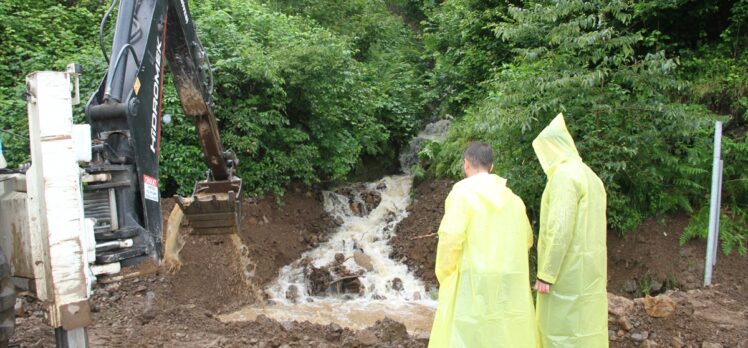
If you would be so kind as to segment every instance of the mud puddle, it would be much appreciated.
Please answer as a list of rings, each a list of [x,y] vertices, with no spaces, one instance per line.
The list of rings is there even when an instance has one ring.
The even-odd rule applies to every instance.
[[[406,209],[410,203],[411,175],[388,176],[376,182],[347,186],[331,191],[323,192],[325,209],[335,220],[339,226],[332,236],[318,247],[303,254],[300,259],[281,269],[278,278],[265,289],[266,305],[255,304],[221,316],[220,321],[244,321],[253,320],[261,315],[280,321],[307,321],[319,324],[335,323],[343,327],[357,330],[365,328],[386,317],[403,323],[411,334],[424,334],[429,332],[436,306],[435,293],[426,291],[423,282],[416,277],[401,260],[389,259],[392,250],[388,242],[395,234],[396,225],[408,215]]]

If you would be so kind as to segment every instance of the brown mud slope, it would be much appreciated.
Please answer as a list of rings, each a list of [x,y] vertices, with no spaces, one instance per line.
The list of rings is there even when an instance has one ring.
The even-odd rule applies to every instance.
[[[247,273],[255,288],[262,288],[275,278],[281,268],[299,258],[302,253],[318,245],[336,225],[323,211],[323,205],[318,195],[300,188],[292,188],[285,196],[280,207],[273,196],[255,202],[243,201],[243,222],[241,236],[253,264],[248,270],[238,263],[239,252],[229,236],[186,236],[186,242],[180,254],[184,266],[175,274],[168,273],[165,268],[152,265],[146,265],[128,269],[124,272],[133,276],[120,281],[96,285],[92,300],[93,320],[88,332],[92,347],[360,347],[422,347],[426,344],[408,336],[403,325],[389,320],[381,321],[369,329],[356,332],[332,324],[324,326],[303,322],[282,323],[262,317],[250,322],[222,323],[216,315],[237,309],[242,305],[257,301],[258,297],[245,282]],[[12,343],[22,347],[54,347],[54,331],[44,324],[42,306],[40,302],[28,296],[19,301],[17,327]],[[174,203],[167,199],[163,205],[163,215],[167,217]]]
[[[260,289],[276,277],[279,269],[297,259],[305,251],[316,245],[332,227],[331,221],[323,211],[322,202],[316,199],[312,193],[296,189],[288,193],[280,207],[273,196],[269,196],[259,201],[243,201],[242,223],[240,237],[247,248],[253,265],[244,268],[238,261],[240,252],[228,236],[185,236],[186,242],[180,254],[183,264],[182,268],[172,276],[162,277],[163,281],[159,282],[158,293],[163,300],[182,305],[193,305],[215,312],[227,311],[256,300],[261,294],[248,291],[246,279]],[[173,203],[169,200],[162,205],[163,215],[167,217]],[[189,227],[183,226],[183,232],[189,232]]]
[[[748,256],[739,256],[735,251],[727,257],[720,251],[713,279],[714,287],[701,290],[706,244],[703,240],[688,241],[683,247],[679,243],[679,238],[688,222],[688,216],[674,216],[647,219],[638,229],[622,237],[612,231],[608,235],[608,291],[625,299],[659,294],[667,292],[676,304],[676,309],[669,317],[661,318],[650,317],[644,309],[642,299],[636,299],[636,305],[627,315],[629,323],[621,325],[613,314],[610,326],[612,337],[611,345],[615,347],[644,346],[658,343],[662,346],[678,346],[679,341],[683,347],[709,347],[722,347],[709,343],[722,344],[726,347],[748,347]],[[411,214],[399,224],[396,237],[391,241],[394,258],[404,258],[409,267],[429,285],[437,286],[434,276],[435,249],[437,241],[436,237],[418,238],[436,232],[443,214],[443,203],[453,183],[449,181],[430,181],[417,186],[414,204],[409,209]]]
[[[398,224],[396,235],[389,241],[392,248],[391,259],[402,260],[419,278],[423,280],[427,287],[438,287],[434,272],[437,239],[435,235],[437,231],[444,212],[444,201],[455,182],[450,180],[424,181],[416,186],[414,200],[408,209],[409,215]]]

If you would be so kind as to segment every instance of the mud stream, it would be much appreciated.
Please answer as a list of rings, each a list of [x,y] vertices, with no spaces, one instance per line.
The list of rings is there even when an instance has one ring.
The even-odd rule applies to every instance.
[[[264,305],[254,305],[220,316],[221,321],[241,321],[252,320],[261,314],[280,321],[308,321],[321,324],[336,323],[341,326],[353,329],[362,329],[387,316],[404,324],[413,335],[429,332],[436,305],[435,294],[426,292],[423,283],[410,272],[405,264],[389,258],[391,248],[387,243],[394,234],[397,224],[408,215],[406,209],[410,203],[411,175],[387,176],[376,182],[356,185],[323,193],[325,209],[340,225],[327,241],[302,255],[300,259],[281,269],[278,278],[264,291],[271,299]]]

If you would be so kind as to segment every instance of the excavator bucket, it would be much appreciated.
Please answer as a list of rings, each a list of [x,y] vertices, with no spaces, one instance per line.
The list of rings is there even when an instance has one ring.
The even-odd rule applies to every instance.
[[[224,181],[202,181],[196,183],[192,197],[186,198],[175,196],[177,202],[187,218],[189,224],[192,228],[192,234],[203,235],[228,234],[235,234],[239,232],[241,219],[241,201],[240,196],[242,183],[240,178]]]

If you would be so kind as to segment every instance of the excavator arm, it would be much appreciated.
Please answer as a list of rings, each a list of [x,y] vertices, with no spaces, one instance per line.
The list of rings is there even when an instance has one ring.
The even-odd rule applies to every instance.
[[[86,216],[96,219],[95,231],[98,263],[120,262],[124,265],[138,263],[148,258],[160,258],[162,250],[162,226],[161,201],[158,187],[164,77],[165,67],[170,71],[185,114],[193,118],[208,169],[206,179],[196,184],[191,198],[177,197],[177,201],[192,225],[194,233],[238,233],[241,209],[240,200],[241,180],[235,176],[236,156],[222,147],[217,121],[213,113],[212,94],[212,76],[207,55],[196,34],[196,28],[185,0],[115,0],[101,23],[101,39],[114,6],[118,4],[111,54],[101,45],[109,66],[103,81],[86,106],[86,116],[92,131],[93,159],[85,169],[93,180],[87,183],[84,192],[84,208]]]

